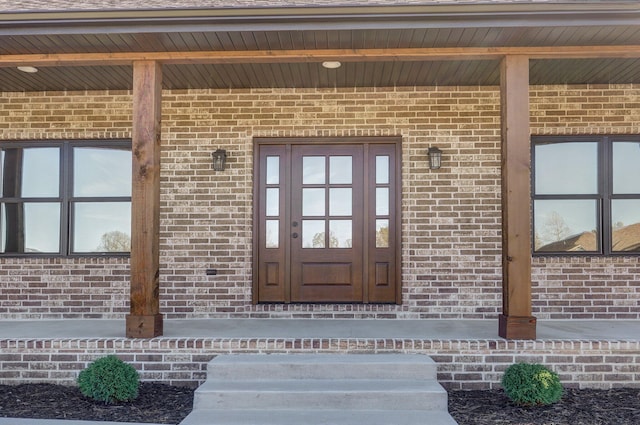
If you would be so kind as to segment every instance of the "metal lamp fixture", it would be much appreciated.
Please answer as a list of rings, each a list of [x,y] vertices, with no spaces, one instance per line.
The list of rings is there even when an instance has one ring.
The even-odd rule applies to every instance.
[[[441,166],[442,155],[442,151],[439,148],[435,147],[431,147],[428,149],[429,161],[429,168],[432,170],[436,170],[440,168]]]
[[[216,171],[224,171],[226,162],[227,154],[226,150],[221,149],[217,149],[216,151],[212,153],[213,165],[213,169]]]

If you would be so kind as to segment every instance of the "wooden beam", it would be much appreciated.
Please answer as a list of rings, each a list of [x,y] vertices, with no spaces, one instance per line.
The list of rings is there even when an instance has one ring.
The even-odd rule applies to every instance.
[[[504,338],[513,339],[536,339],[536,319],[532,316],[531,293],[531,230],[530,163],[529,84],[529,58],[521,56],[506,56],[501,63],[501,109],[502,161],[502,234],[503,246],[502,250],[503,280],[503,313],[499,319],[499,335]]]
[[[156,61],[165,64],[202,64],[281,63],[319,62],[327,60],[338,60],[344,62],[407,61],[485,60],[499,60],[508,55],[521,55],[533,59],[582,59],[605,58],[640,58],[640,46],[543,46],[539,47],[486,47],[430,48],[372,49],[332,49],[298,50],[224,51],[123,52],[103,53],[67,53],[0,55],[0,67],[11,67],[28,64],[32,66],[106,66],[129,65],[137,61]]]
[[[149,338],[161,335],[163,331],[163,321],[159,309],[159,224],[160,188],[161,84],[162,76],[160,63],[152,61],[142,61],[133,63],[133,105],[132,150],[133,173],[132,190],[132,224],[130,302],[130,313],[126,319],[126,336],[134,338]]]

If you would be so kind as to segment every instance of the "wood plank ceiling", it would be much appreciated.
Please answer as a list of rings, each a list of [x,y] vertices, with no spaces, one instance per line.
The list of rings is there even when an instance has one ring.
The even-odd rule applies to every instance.
[[[227,31],[111,33],[69,33],[0,35],[0,55],[67,53],[244,51],[275,50],[435,48],[478,47],[496,47],[640,45],[640,25],[618,25],[603,27],[588,26],[431,28],[331,30]],[[318,62],[284,63],[191,64],[164,65],[164,87],[169,89],[206,88],[225,89],[229,88],[306,87],[312,88],[458,85],[495,85],[499,83],[498,60],[440,61],[397,61],[346,62],[336,70],[325,69]],[[64,66],[60,67],[40,67],[36,74],[26,74],[13,67],[0,67],[0,91],[13,91],[131,89],[132,71],[131,66]],[[530,83],[535,84],[640,83],[640,58],[602,58],[598,59],[535,59],[530,62]]]

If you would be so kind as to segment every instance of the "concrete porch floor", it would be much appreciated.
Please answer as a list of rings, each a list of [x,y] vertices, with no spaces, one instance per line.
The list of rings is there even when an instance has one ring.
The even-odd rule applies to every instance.
[[[173,338],[352,338],[374,339],[379,338],[400,338],[430,340],[500,340],[497,320],[399,320],[347,319],[343,320],[327,319],[181,319],[164,321],[164,337]],[[67,319],[63,320],[0,320],[0,339],[65,339],[124,338],[125,320],[91,319]],[[537,320],[537,340],[628,341],[640,341],[640,320]]]

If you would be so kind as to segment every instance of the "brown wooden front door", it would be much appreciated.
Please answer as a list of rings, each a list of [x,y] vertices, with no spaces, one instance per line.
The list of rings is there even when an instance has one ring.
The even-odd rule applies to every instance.
[[[398,301],[398,199],[398,140],[369,138],[316,141],[260,139],[256,141],[256,180],[254,188],[256,211],[254,223],[254,283],[254,302],[342,302],[357,303]]]

